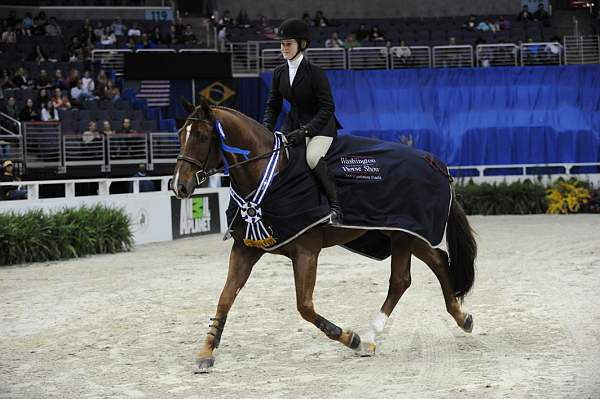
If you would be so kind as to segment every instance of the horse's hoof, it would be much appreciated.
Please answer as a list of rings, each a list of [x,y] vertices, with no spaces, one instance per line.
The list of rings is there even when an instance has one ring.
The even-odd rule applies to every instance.
[[[375,355],[376,351],[376,344],[371,342],[362,342],[358,351],[357,351],[359,356],[364,357],[370,357]]]
[[[198,365],[198,369],[197,373],[208,373],[213,366],[215,361],[214,357],[209,357],[207,358],[198,358],[196,361],[197,367]]]
[[[462,327],[461,327],[465,332],[470,333],[472,332],[473,328],[473,318],[471,314],[467,314],[467,317],[466,317]]]

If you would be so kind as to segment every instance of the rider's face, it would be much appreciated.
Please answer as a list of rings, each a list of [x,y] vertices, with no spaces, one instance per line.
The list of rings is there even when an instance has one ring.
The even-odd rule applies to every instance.
[[[291,39],[289,40],[283,40],[280,42],[280,46],[283,57],[287,60],[291,59],[297,54],[298,50],[298,42],[295,40]]]

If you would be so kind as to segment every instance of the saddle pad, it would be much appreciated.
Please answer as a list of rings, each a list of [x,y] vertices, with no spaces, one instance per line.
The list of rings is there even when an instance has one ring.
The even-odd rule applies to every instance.
[[[367,234],[345,245],[348,249],[376,259],[385,259],[391,254],[390,241],[380,230],[398,230],[405,231],[422,239],[432,246],[438,245],[442,240],[446,226],[451,200],[450,180],[445,165],[430,154],[398,143],[383,142],[378,140],[347,135],[336,137],[327,155],[328,165],[335,177],[343,213],[343,228],[362,228],[372,230]],[[275,178],[262,205],[262,220],[274,239],[268,246],[261,242],[256,245],[268,251],[280,247],[312,227],[327,220],[329,215],[329,206],[326,198],[320,191],[314,178],[305,161],[305,146],[292,148],[287,168]],[[227,214],[229,226],[233,226],[238,211],[236,203],[231,200]]]

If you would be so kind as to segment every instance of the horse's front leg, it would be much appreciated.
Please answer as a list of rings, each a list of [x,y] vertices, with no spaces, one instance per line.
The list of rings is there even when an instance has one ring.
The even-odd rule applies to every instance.
[[[296,292],[297,308],[302,317],[307,321],[313,324],[323,332],[329,338],[340,342],[351,349],[358,349],[360,345],[360,336],[351,330],[343,330],[339,327],[317,313],[314,308],[313,299],[313,293],[316,280],[317,261],[321,246],[319,241],[308,234],[294,242],[296,245],[292,255]]]
[[[246,282],[250,275],[252,268],[264,253],[263,251],[256,248],[247,247],[242,243],[234,242],[229,261],[229,268],[226,282],[220,296],[215,316],[212,320],[202,348],[197,355],[196,362],[201,372],[208,372],[209,368],[214,365],[214,359],[213,351],[218,348],[221,337],[229,310],[230,310],[237,295]]]

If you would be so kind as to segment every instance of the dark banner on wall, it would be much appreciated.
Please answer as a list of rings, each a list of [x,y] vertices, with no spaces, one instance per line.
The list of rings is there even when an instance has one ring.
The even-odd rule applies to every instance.
[[[203,52],[168,53],[162,52],[143,52],[129,53],[125,55],[125,78],[131,80],[164,80],[203,79],[214,79],[231,78],[231,55],[228,53],[223,53],[203,51]]]
[[[173,196],[171,200],[173,239],[191,236],[208,234],[219,233],[220,229],[220,218],[218,198],[218,194],[212,192],[211,194],[195,195],[188,199],[179,200]]]

